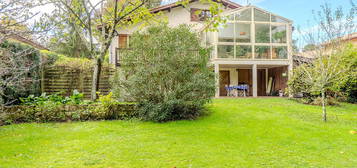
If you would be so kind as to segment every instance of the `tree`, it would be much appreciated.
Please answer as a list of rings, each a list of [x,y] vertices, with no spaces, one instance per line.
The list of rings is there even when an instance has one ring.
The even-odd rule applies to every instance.
[[[356,16],[356,6],[351,2],[352,7],[349,13],[345,15],[341,7],[334,10],[326,3],[321,6],[321,11],[315,13],[316,28],[309,32],[305,32],[299,31],[304,41],[309,45],[314,46],[310,53],[314,60],[311,64],[299,66],[294,72],[300,71],[300,73],[295,73],[292,75],[301,75],[300,78],[301,82],[308,87],[304,87],[308,93],[321,96],[322,102],[323,121],[327,122],[326,103],[326,95],[327,91],[337,91],[346,77],[345,73],[349,70],[352,64],[344,60],[346,54],[345,45],[346,36],[356,31],[356,25],[354,22],[354,16]]]
[[[94,60],[95,64],[93,72],[93,76],[91,94],[92,100],[96,99],[102,62],[109,49],[111,42],[116,35],[116,30],[140,23],[145,25],[151,20],[155,18],[155,16],[160,14],[152,14],[149,9],[152,5],[152,0],[101,0],[94,5],[91,0],[48,0],[56,5],[59,10],[56,16],[60,16],[61,18],[65,18],[71,23],[73,23],[75,31],[77,32],[85,43],[89,51],[91,58]],[[216,15],[221,11],[216,3],[210,0],[201,0],[212,4],[210,8],[211,12]],[[177,2],[183,5],[188,5],[189,0],[181,0]],[[213,17],[212,19],[216,21],[220,17]],[[213,21],[211,25],[218,26]]]
[[[210,50],[202,47],[198,35],[192,32],[189,27],[184,25],[174,28],[169,28],[166,24],[148,28],[144,33],[137,32],[132,35],[130,44],[133,49],[122,53],[121,65],[118,76],[114,81],[114,94],[125,100],[138,102],[140,107],[139,115],[142,119],[160,122],[183,119],[192,119],[200,115],[204,104],[208,102],[214,95],[215,91],[215,80],[213,71],[208,64]]]
[[[308,44],[304,46],[303,50],[304,52],[307,51],[311,51],[315,49],[316,48],[315,44]]]
[[[51,34],[53,34],[49,41],[49,47],[51,51],[71,57],[82,58],[90,58],[90,54],[87,47],[85,43],[80,36],[74,29],[74,28],[73,24],[66,23],[64,20],[63,24],[57,26]]]
[[[23,95],[28,92],[29,83],[34,83],[39,82],[34,73],[38,70],[41,63],[38,51],[33,48],[16,43],[9,42],[9,39],[18,37],[31,39],[34,34],[40,35],[41,33],[46,31],[47,22],[40,23],[36,22],[30,25],[29,21],[39,14],[31,12],[31,9],[41,4],[32,1],[24,0],[6,0],[4,1],[0,1],[0,72],[0,105],[9,105],[17,101],[17,95]]]
[[[115,37],[117,29],[131,24],[135,24],[145,19],[152,18],[151,14],[145,6],[150,0],[132,0],[128,1],[106,0],[101,0],[94,5],[91,0],[49,0],[59,9],[55,16],[61,17],[57,20],[62,20],[63,18],[73,25],[74,30],[81,38],[89,52],[91,58],[94,60],[95,64],[93,72],[92,89],[91,97],[93,101],[97,99],[97,93],[101,68],[104,57],[108,51],[112,40]]]

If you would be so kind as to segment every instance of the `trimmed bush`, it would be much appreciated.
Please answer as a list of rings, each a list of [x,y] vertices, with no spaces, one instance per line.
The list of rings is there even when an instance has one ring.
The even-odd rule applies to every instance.
[[[0,107],[0,126],[3,125],[15,123],[34,122],[55,122],[76,121],[99,120],[117,120],[128,119],[136,117],[136,104],[128,103],[113,103],[104,105],[100,104],[78,105],[67,105],[51,103],[46,103],[45,105],[37,106],[26,106],[26,105],[6,107]]]

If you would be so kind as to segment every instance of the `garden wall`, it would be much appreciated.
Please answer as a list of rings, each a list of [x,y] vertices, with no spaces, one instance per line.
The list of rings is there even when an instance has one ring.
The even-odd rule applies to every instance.
[[[93,70],[85,70],[78,68],[69,67],[63,66],[45,66],[42,71],[42,76],[41,91],[49,94],[60,93],[64,96],[70,96],[74,90],[78,90],[79,92],[84,94],[84,99],[90,99],[91,95],[92,77]],[[114,74],[114,68],[103,67],[100,77],[99,88],[98,92],[103,95],[109,94],[110,90],[110,76]]]

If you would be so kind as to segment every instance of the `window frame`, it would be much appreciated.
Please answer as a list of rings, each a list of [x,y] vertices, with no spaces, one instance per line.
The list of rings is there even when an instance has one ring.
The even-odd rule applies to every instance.
[[[251,20],[249,21],[236,20],[236,16],[238,12],[243,12],[241,11],[234,11],[225,16],[229,17],[234,19],[229,20],[225,23],[233,23],[234,25],[233,38],[233,42],[219,42],[218,38],[219,33],[218,31],[214,33],[214,42],[212,45],[214,46],[215,56],[214,58],[221,59],[228,59],[226,58],[219,58],[217,47],[219,45],[234,45],[234,58],[241,60],[287,60],[291,59],[291,35],[292,27],[292,23],[288,20],[279,16],[255,7],[251,6],[240,10],[250,10],[251,14]],[[250,42],[236,42],[236,23],[250,24]],[[269,24],[269,43],[256,43],[256,37],[255,24]],[[285,26],[286,30],[286,42],[284,43],[273,42],[272,31],[272,26]],[[251,46],[252,52],[252,58],[247,58],[243,59],[241,58],[237,58],[236,53],[236,45],[247,45]],[[270,58],[266,59],[255,59],[255,46],[270,46]],[[287,47],[287,59],[272,59],[273,53],[273,47]],[[269,14],[269,21],[255,21],[255,9]],[[287,22],[273,22],[271,17],[276,17],[283,20]]]

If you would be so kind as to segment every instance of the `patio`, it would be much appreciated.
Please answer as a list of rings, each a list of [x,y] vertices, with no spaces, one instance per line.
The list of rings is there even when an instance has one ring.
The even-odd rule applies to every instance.
[[[255,97],[262,96],[283,96],[284,91],[287,86],[288,74],[288,66],[280,65],[222,65],[224,64],[218,66],[219,78],[219,87],[217,90],[216,97],[225,97],[223,96],[232,97],[247,97],[251,96]]]

